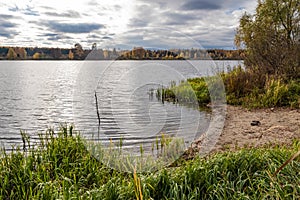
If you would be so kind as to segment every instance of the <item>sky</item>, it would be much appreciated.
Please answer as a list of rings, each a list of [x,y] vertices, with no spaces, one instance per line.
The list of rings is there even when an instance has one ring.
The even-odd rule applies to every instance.
[[[86,49],[91,48],[92,44],[96,43],[98,48],[106,49],[111,48],[129,49],[139,46],[156,49],[187,48],[211,48],[234,49],[234,36],[239,23],[239,19],[243,13],[254,13],[257,2],[256,0],[173,0],[171,1],[163,0],[53,0],[45,1],[37,0],[1,0],[0,5],[0,46],[46,47],[52,47],[69,48],[74,47],[74,44],[79,43]]]

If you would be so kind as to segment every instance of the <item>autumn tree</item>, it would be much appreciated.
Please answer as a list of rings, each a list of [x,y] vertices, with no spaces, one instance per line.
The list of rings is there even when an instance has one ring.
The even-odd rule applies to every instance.
[[[57,48],[53,48],[49,51],[51,52],[51,57],[54,59],[61,59],[62,54],[61,49]]]
[[[74,55],[72,51],[73,50],[69,50],[68,57],[69,60],[73,60],[74,59]]]
[[[12,60],[16,59],[17,58],[17,54],[15,52],[13,48],[9,48],[7,55],[7,59]]]
[[[37,60],[41,59],[41,54],[39,52],[35,52],[37,53],[34,53],[33,57],[31,57],[35,60]]]
[[[74,59],[79,60],[84,59],[84,51],[82,47],[79,43],[76,43],[74,47],[75,47],[74,55]]]
[[[299,43],[300,21],[300,0],[259,0],[258,3],[255,14],[253,15],[246,13],[241,17],[235,40],[237,46],[246,49],[246,56],[244,62],[247,68],[258,70],[259,73],[264,74],[269,74],[282,77],[286,79],[295,78],[300,78],[300,69],[299,62],[300,64]]]

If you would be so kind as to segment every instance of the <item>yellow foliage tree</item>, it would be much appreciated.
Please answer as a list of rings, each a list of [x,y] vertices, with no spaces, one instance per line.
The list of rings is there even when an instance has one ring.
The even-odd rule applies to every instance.
[[[41,55],[41,54],[37,52],[33,55],[33,59],[37,60],[40,59]]]
[[[68,58],[69,60],[73,60],[74,59],[74,55],[72,51],[70,49],[69,51]]]
[[[9,48],[7,55],[7,59],[12,60],[16,59],[17,55],[14,50],[13,48]]]

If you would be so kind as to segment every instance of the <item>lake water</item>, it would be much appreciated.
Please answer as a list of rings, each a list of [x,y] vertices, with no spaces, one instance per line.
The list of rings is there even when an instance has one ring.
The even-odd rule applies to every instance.
[[[93,138],[105,143],[112,139],[126,138],[124,147],[130,147],[140,143],[146,143],[154,140],[158,133],[175,134],[187,138],[188,141],[192,141],[207,129],[210,118],[209,113],[203,112],[190,108],[169,103],[163,103],[155,98],[155,93],[153,99],[149,93],[150,89],[166,86],[173,80],[178,81],[191,77],[211,75],[215,71],[225,70],[229,67],[243,63],[240,61],[0,61],[0,143],[7,149],[22,142],[20,135],[20,130],[26,131],[34,142],[38,137],[38,133],[43,133],[49,127],[58,128],[61,123],[75,124],[75,128],[86,138]],[[98,135],[98,120],[95,101],[95,91],[97,92],[99,112],[101,121],[99,138]]]

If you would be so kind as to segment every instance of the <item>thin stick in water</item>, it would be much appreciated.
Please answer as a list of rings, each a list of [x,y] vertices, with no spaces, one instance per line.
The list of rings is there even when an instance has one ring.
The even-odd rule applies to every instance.
[[[98,103],[97,94],[95,90],[95,97],[96,105],[96,109],[98,121],[98,138],[99,136],[100,130],[100,126],[101,122],[100,117],[98,106]]]

